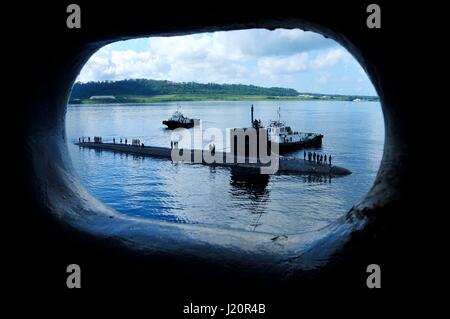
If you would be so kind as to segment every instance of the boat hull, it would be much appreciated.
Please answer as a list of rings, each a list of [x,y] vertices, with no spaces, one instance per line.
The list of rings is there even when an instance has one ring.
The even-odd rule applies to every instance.
[[[168,120],[164,120],[162,123],[162,124],[167,126],[168,129],[185,128],[191,128],[193,127],[195,123],[194,120],[184,123],[183,123],[176,121]]]
[[[317,135],[310,139],[297,142],[283,143],[278,143],[279,149],[280,154],[282,154],[301,149],[308,148],[318,148],[322,146],[322,143],[323,135]],[[269,142],[269,146],[270,148],[270,144]]]

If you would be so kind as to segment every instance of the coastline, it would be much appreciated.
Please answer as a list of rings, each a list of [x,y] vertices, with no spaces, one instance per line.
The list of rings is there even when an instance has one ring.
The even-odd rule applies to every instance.
[[[112,99],[78,99],[70,100],[68,104],[70,105],[109,104],[128,104],[151,103],[174,102],[215,101],[337,101],[360,102],[379,102],[378,97],[364,96],[329,95],[317,95],[295,96],[279,96],[257,95],[224,95],[194,94],[184,95],[180,94],[178,95],[167,95],[145,96],[119,96]]]

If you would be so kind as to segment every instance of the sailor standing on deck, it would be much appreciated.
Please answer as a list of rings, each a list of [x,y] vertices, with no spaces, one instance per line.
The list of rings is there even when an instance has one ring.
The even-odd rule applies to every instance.
[[[304,154],[304,160],[306,160],[306,152],[305,150],[303,156]]]
[[[329,165],[331,166],[332,161],[332,157],[330,154],[329,156]]]
[[[326,165],[327,161],[327,156],[325,153],[324,158],[324,162]]]

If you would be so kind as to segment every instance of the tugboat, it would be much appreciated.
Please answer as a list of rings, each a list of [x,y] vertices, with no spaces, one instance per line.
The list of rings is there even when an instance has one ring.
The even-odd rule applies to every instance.
[[[163,120],[162,124],[167,126],[168,129],[174,129],[182,127],[183,128],[191,128],[195,126],[193,125],[198,125],[199,119],[193,119],[185,117],[180,111],[180,107],[178,107],[178,108],[168,120]]]
[[[292,129],[290,126],[286,126],[285,123],[280,120],[280,110],[278,110],[278,120],[270,122],[267,128],[268,143],[269,147],[271,142],[279,144],[279,150],[280,154],[299,149],[311,147],[321,147],[323,135],[316,133],[306,133],[294,131]],[[253,120],[253,104],[252,106],[252,124],[253,128],[257,129],[262,127],[260,120]]]
[[[273,142],[279,144],[280,153],[284,153],[295,150],[304,148],[313,147],[321,147],[323,135],[316,133],[305,133],[301,132],[293,131],[290,126],[286,126],[283,122],[279,121],[271,121],[267,129],[268,133],[268,142]]]

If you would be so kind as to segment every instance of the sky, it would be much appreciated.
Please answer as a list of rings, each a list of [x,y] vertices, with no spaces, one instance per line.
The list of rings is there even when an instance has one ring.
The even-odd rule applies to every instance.
[[[225,32],[204,33],[182,36],[142,38],[112,43],[102,48],[93,55],[79,74],[77,81],[84,82],[141,78],[179,82],[219,83],[236,84],[250,84],[266,87],[280,87],[293,88],[300,92],[337,94],[376,95],[374,88],[364,70],[348,51],[333,40],[326,38],[319,34],[298,29],[278,29],[271,31],[263,29],[251,29]]]

